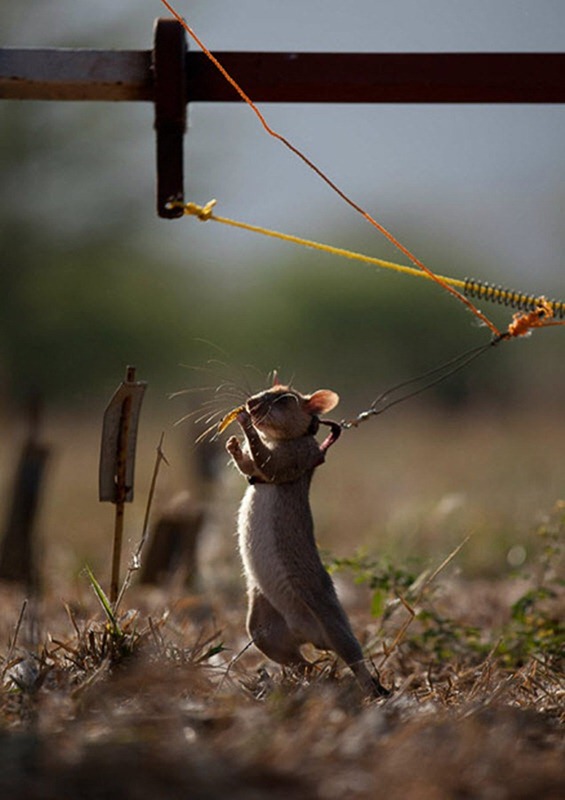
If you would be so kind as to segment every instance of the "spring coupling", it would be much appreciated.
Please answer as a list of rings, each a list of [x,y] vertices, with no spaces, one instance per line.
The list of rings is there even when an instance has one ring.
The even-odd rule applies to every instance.
[[[483,281],[472,278],[465,278],[463,292],[466,297],[492,302],[526,312],[534,311],[538,307],[541,297],[531,294],[527,294]],[[565,302],[552,299],[547,301],[553,312],[554,318],[565,319]]]

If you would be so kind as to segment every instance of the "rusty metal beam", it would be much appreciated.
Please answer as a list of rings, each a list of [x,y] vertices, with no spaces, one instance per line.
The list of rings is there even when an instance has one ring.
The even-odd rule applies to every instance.
[[[332,103],[565,103],[565,53],[342,53],[226,52],[214,54],[253,99],[260,102]],[[155,89],[151,51],[127,51],[20,49],[0,49],[0,99],[154,101]],[[202,52],[187,52],[185,56],[187,102],[234,102],[240,99]]]
[[[214,54],[245,92],[256,102],[331,103],[565,103],[565,53],[443,53],[437,54],[347,53],[218,52]],[[169,218],[182,217],[182,209],[170,203],[184,201],[183,139],[186,126],[186,105],[192,102],[238,102],[241,98],[203,53],[188,51],[183,27],[177,21],[167,18],[156,20],[153,51],[114,51],[58,49],[0,49],[0,99],[127,101],[148,101],[154,103],[157,144],[157,207],[159,216]]]
[[[151,68],[151,51],[113,51],[70,49],[27,49],[5,48],[0,50],[0,99],[46,100],[153,101],[154,89]]]
[[[222,52],[215,55],[253,100],[262,102],[391,103],[565,103],[565,54],[506,53],[502,54],[464,53],[419,54],[327,53],[248,53]],[[202,53],[190,53],[187,67],[189,101],[225,102],[239,99],[232,88]]]

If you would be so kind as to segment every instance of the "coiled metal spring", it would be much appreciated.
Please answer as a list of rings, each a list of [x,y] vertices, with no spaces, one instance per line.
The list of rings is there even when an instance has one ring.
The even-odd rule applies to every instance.
[[[469,298],[475,298],[492,302],[526,312],[534,311],[539,305],[540,297],[532,294],[526,294],[472,278],[465,278],[463,292]],[[565,319],[565,302],[552,299],[547,301],[551,307],[555,318]]]

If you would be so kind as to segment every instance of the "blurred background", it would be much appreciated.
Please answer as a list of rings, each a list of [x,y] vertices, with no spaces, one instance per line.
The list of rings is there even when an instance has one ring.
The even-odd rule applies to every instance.
[[[272,368],[304,391],[325,385],[341,393],[341,416],[355,415],[383,390],[489,339],[465,309],[433,285],[195,220],[164,221],[155,216],[153,110],[150,103],[21,102],[0,101],[0,256],[0,407],[5,446],[1,474],[8,495],[23,412],[32,393],[43,398],[46,430],[56,453],[45,503],[44,533],[62,542],[59,560],[79,565],[111,512],[96,503],[97,438],[102,410],[129,363],[150,383],[141,430],[140,457],[150,460],[160,430],[165,430],[176,459],[163,488],[183,486],[195,431],[189,424],[174,429],[173,423],[194,407],[193,395],[167,399],[176,390],[213,387],[231,379],[242,391],[262,389]],[[565,109],[557,105],[445,106],[283,105],[262,107],[272,126],[284,134],[435,271],[460,278],[468,275],[565,300],[562,261],[564,243]],[[351,434],[325,475],[332,497],[320,500],[320,536],[336,549],[355,540],[373,546],[387,537],[398,547],[424,549],[475,525],[500,542],[500,566],[516,537],[525,537],[561,492],[564,431],[562,412],[564,328],[555,328],[493,351],[426,397],[415,399]],[[178,2],[177,7],[212,50],[430,51],[564,51],[565,6],[553,0],[519,0],[355,2],[247,0]],[[219,214],[395,260],[399,255],[284,148],[264,134],[250,110],[241,104],[192,105],[186,142],[186,198],[201,203],[217,197]],[[17,4],[0,0],[1,46],[151,49],[153,19],[167,14],[160,2],[33,0]],[[353,498],[361,516],[352,525],[347,507]],[[483,308],[504,326],[509,313]],[[485,569],[489,560],[476,547],[476,562]],[[243,489],[235,478],[234,498]]]

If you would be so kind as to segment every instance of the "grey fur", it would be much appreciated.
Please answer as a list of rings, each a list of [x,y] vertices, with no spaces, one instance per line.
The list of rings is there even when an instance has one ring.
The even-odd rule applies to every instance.
[[[251,480],[240,507],[238,521],[239,546],[246,577],[249,603],[247,621],[248,632],[257,647],[271,659],[282,664],[307,665],[300,651],[301,644],[310,643],[321,649],[332,650],[348,664],[365,692],[373,696],[387,693],[364,663],[362,651],[337,596],[331,578],[323,566],[315,543],[309,491],[314,469],[324,461],[325,453],[313,435],[309,435],[313,415],[331,410],[340,398],[325,389],[306,397],[288,387],[276,387],[251,398],[237,419],[244,433],[243,444],[233,435],[226,446],[240,472]]]

